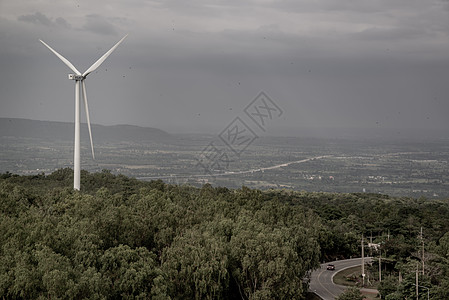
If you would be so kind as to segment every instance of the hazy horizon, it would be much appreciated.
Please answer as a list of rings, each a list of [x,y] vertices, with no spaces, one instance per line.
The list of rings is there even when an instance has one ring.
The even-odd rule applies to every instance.
[[[309,127],[295,128],[279,126],[273,126],[264,132],[257,129],[254,125],[248,123],[249,127],[255,130],[258,137],[293,137],[302,138],[335,139],[372,140],[384,139],[385,140],[449,140],[449,129],[427,129],[405,128],[351,128]],[[218,136],[228,124],[224,123],[221,127],[211,128],[207,130],[201,130],[197,131],[184,128],[162,128],[154,126],[144,126],[133,124],[106,124],[92,123],[92,126],[135,126],[143,128],[147,128],[161,130],[166,133],[172,135],[203,135],[213,137]],[[59,122],[69,124],[71,127],[73,122],[69,121],[39,120],[20,118],[8,118],[0,117],[0,119],[18,119],[45,122]],[[82,139],[87,139],[87,124],[82,121]],[[94,127],[93,132],[94,140],[101,138],[100,133],[96,132]],[[68,140],[74,138],[69,135]]]
[[[449,2],[440,0],[422,1],[395,0],[353,1],[262,1],[231,2],[137,0],[130,2],[114,1],[38,2],[5,0],[0,3],[0,91],[0,117],[7,117],[72,122],[74,118],[74,82],[66,78],[70,70],[38,40],[43,40],[83,71],[126,34],[130,35],[95,72],[86,79],[91,122],[105,125],[126,124],[158,128],[171,132],[199,132],[218,133],[237,117],[247,122],[245,109],[261,91],[265,92],[283,112],[280,117],[272,118],[258,134],[319,128],[378,128],[395,131],[444,132],[449,129],[449,51],[448,26]]]

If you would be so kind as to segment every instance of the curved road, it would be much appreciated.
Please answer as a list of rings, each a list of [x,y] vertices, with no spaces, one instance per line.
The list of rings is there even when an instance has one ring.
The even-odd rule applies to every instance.
[[[326,263],[320,265],[320,268],[312,272],[310,282],[309,289],[320,297],[324,300],[332,300],[337,298],[346,288],[345,286],[337,285],[333,283],[333,277],[336,273],[345,269],[357,266],[361,266],[361,258],[355,258],[353,259],[343,260]],[[330,263],[335,265],[335,271],[330,271],[325,268]],[[365,263],[369,262],[371,258],[365,258]]]

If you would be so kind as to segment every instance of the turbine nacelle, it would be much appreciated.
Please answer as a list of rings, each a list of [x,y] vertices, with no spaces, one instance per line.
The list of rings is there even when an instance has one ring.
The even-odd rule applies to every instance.
[[[68,74],[68,79],[71,80],[81,81],[85,79],[85,76],[74,74]]]

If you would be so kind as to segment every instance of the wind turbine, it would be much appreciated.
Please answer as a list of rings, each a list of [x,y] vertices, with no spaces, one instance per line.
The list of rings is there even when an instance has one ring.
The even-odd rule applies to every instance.
[[[92,156],[95,159],[89,115],[87,96],[85,83],[84,81],[88,75],[97,69],[104,61],[118,46],[127,36],[127,34],[83,73],[79,72],[72,63],[53,49],[43,41],[38,40],[43,44],[67,65],[75,74],[69,74],[68,78],[75,81],[75,129],[74,152],[74,190],[80,190],[80,108],[80,86],[82,90],[82,97],[83,97],[89,133]]]

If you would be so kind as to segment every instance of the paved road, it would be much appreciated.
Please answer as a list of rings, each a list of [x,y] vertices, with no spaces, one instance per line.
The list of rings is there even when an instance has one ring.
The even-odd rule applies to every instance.
[[[286,167],[292,164],[299,164],[315,160],[324,159],[322,158],[332,157],[332,155],[325,155],[321,156],[318,156],[300,160],[289,162],[268,167],[239,171],[228,171],[211,174],[196,174],[190,175],[184,174],[173,174],[165,176],[153,176],[137,177],[137,179],[142,180],[167,179],[182,178],[193,178],[199,177],[201,178],[206,177],[229,176],[245,174],[261,172],[265,171],[279,168]]]
[[[346,288],[345,286],[337,285],[333,283],[333,277],[336,273],[345,269],[361,265],[361,257],[352,259],[330,262],[335,265],[335,271],[330,271],[326,269],[328,263],[321,264],[320,268],[312,272],[311,277],[309,289],[320,297],[324,300],[332,300],[337,298]],[[365,264],[371,259],[369,258],[365,258]]]

